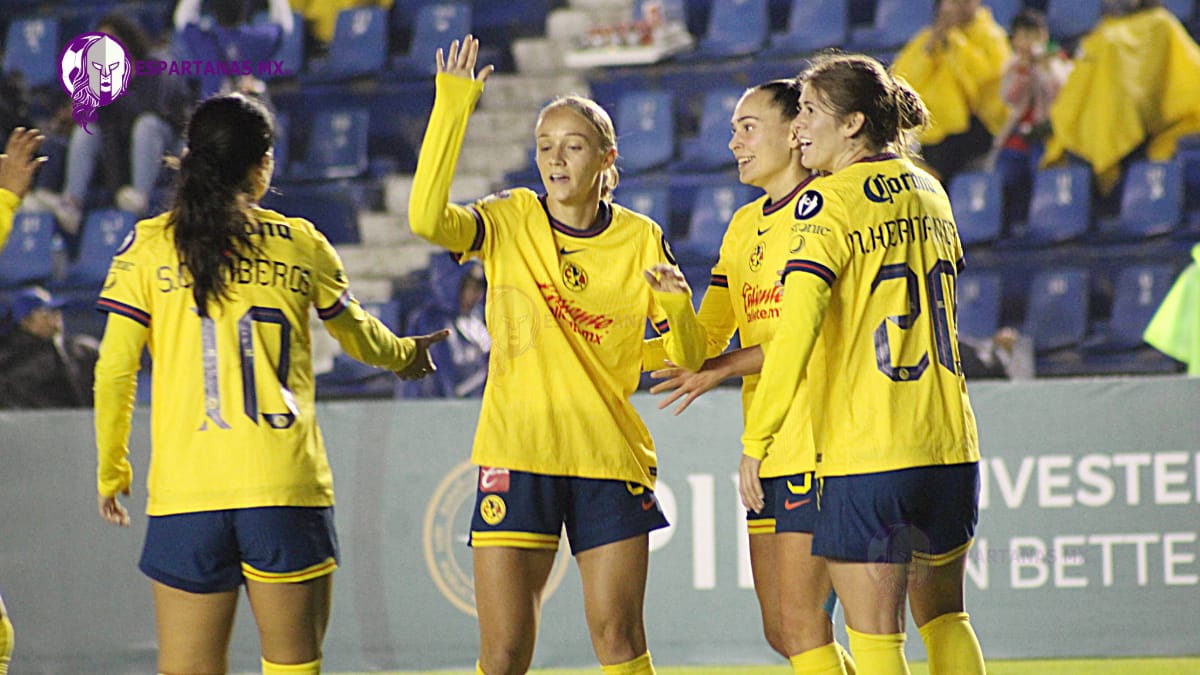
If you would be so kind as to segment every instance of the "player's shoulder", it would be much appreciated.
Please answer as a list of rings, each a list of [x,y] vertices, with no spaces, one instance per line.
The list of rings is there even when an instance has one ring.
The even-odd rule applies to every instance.
[[[253,210],[254,219],[259,228],[265,233],[285,238],[296,236],[314,238],[320,234],[319,228],[312,222],[302,217],[288,216],[272,209],[258,207]]]
[[[152,217],[140,220],[135,223],[114,253],[114,258],[149,257],[155,257],[164,247],[173,250],[174,245],[168,231],[171,220],[171,212],[164,212]]]
[[[504,210],[509,209],[522,211],[533,208],[541,208],[538,194],[529,188],[521,187],[514,187],[496,191],[486,195],[474,201],[473,204],[478,207],[482,207],[488,210]]]
[[[663,230],[662,226],[647,215],[631,209],[616,202],[612,202],[612,226],[625,231],[639,231],[654,236],[661,236]]]

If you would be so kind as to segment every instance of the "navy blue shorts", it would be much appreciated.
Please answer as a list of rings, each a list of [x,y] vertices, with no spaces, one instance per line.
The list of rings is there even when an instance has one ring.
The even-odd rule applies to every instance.
[[[761,479],[764,496],[764,508],[760,511],[747,511],[747,520],[749,535],[770,534],[781,532],[793,532],[810,533],[814,531],[818,515],[816,480],[813,472]]]
[[[474,547],[509,547],[530,549],[557,550],[561,531],[565,525],[568,541],[573,554],[666,527],[668,523],[653,492],[644,486],[624,481],[554,476],[486,467],[480,467],[469,544]]]
[[[813,555],[854,562],[910,563],[915,559],[934,565],[945,564],[964,554],[972,542],[978,517],[979,473],[977,462],[964,464],[930,466],[867,474],[824,477],[821,482],[819,496],[820,517],[814,534]]]
[[[213,593],[235,589],[246,580],[273,583],[296,583],[326,575],[336,569],[339,554],[332,507],[264,507],[200,512],[150,517],[139,567],[149,578],[171,587],[194,593]]]

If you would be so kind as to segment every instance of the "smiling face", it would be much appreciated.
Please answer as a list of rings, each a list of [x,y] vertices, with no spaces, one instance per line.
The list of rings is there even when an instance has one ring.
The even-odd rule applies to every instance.
[[[863,152],[864,144],[854,137],[861,125],[862,113],[851,113],[847,119],[839,119],[815,87],[806,83],[800,98],[800,111],[797,117],[797,128],[804,166],[812,170],[832,173],[856,161]]]
[[[792,126],[793,120],[787,119],[769,91],[757,89],[744,95],[738,103],[731,118],[732,136],[728,146],[737,162],[739,179],[742,183],[761,188],[773,197],[781,196],[794,187],[798,181],[799,145]]]
[[[536,162],[548,200],[565,205],[575,206],[597,203],[600,197],[602,174],[615,162],[616,150],[611,147],[606,148],[595,126],[580,113],[566,106],[557,106],[546,110],[541,116],[536,129]]]

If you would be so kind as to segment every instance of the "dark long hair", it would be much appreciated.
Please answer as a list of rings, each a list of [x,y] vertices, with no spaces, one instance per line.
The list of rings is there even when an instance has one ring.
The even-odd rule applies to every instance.
[[[192,292],[200,316],[208,316],[209,302],[226,300],[232,271],[239,255],[259,251],[253,239],[247,210],[253,185],[251,173],[271,148],[274,140],[274,124],[270,111],[258,101],[239,94],[210,97],[196,108],[187,126],[187,146],[182,156],[170,224],[174,229],[175,247],[192,280]]]

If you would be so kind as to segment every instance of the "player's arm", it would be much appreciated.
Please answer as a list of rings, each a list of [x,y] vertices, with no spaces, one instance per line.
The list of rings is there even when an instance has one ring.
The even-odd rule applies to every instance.
[[[654,302],[666,316],[665,321],[657,321],[655,326],[663,339],[662,343],[668,359],[679,366],[691,370],[698,370],[704,361],[707,340],[704,328],[700,324],[693,309],[690,290],[681,272],[675,266],[661,262],[643,273],[653,292]]]
[[[704,328],[706,335],[706,356],[711,357],[721,354],[727,347],[736,329],[736,319],[729,299],[727,287],[719,283],[714,272],[714,280],[706,291],[697,314],[697,319]],[[663,338],[659,336],[644,341],[643,358],[643,371],[655,371],[651,374],[657,378],[659,374],[669,362],[663,342]],[[674,370],[673,366],[664,370]]]
[[[36,129],[28,129],[19,126],[11,132],[4,151],[0,158],[0,249],[2,249],[11,231],[14,214],[22,199],[30,187],[34,173],[46,161],[47,157],[36,157],[36,151],[45,137]]]
[[[109,523],[128,526],[128,515],[116,499],[118,494],[129,494],[132,478],[132,468],[128,460],[128,443],[135,400],[137,379],[141,354],[149,334],[148,320],[116,312],[109,312],[95,370],[94,385],[94,420],[97,449],[97,490],[100,515]]]
[[[477,249],[482,238],[482,226],[473,210],[449,203],[449,192],[469,118],[493,69],[490,65],[481,69],[477,76],[474,72],[479,42],[468,34],[461,44],[457,40],[452,43],[445,59],[441,48],[436,53],[437,67],[435,100],[419,155],[409,202],[408,217],[412,233],[451,251],[464,252]]]

